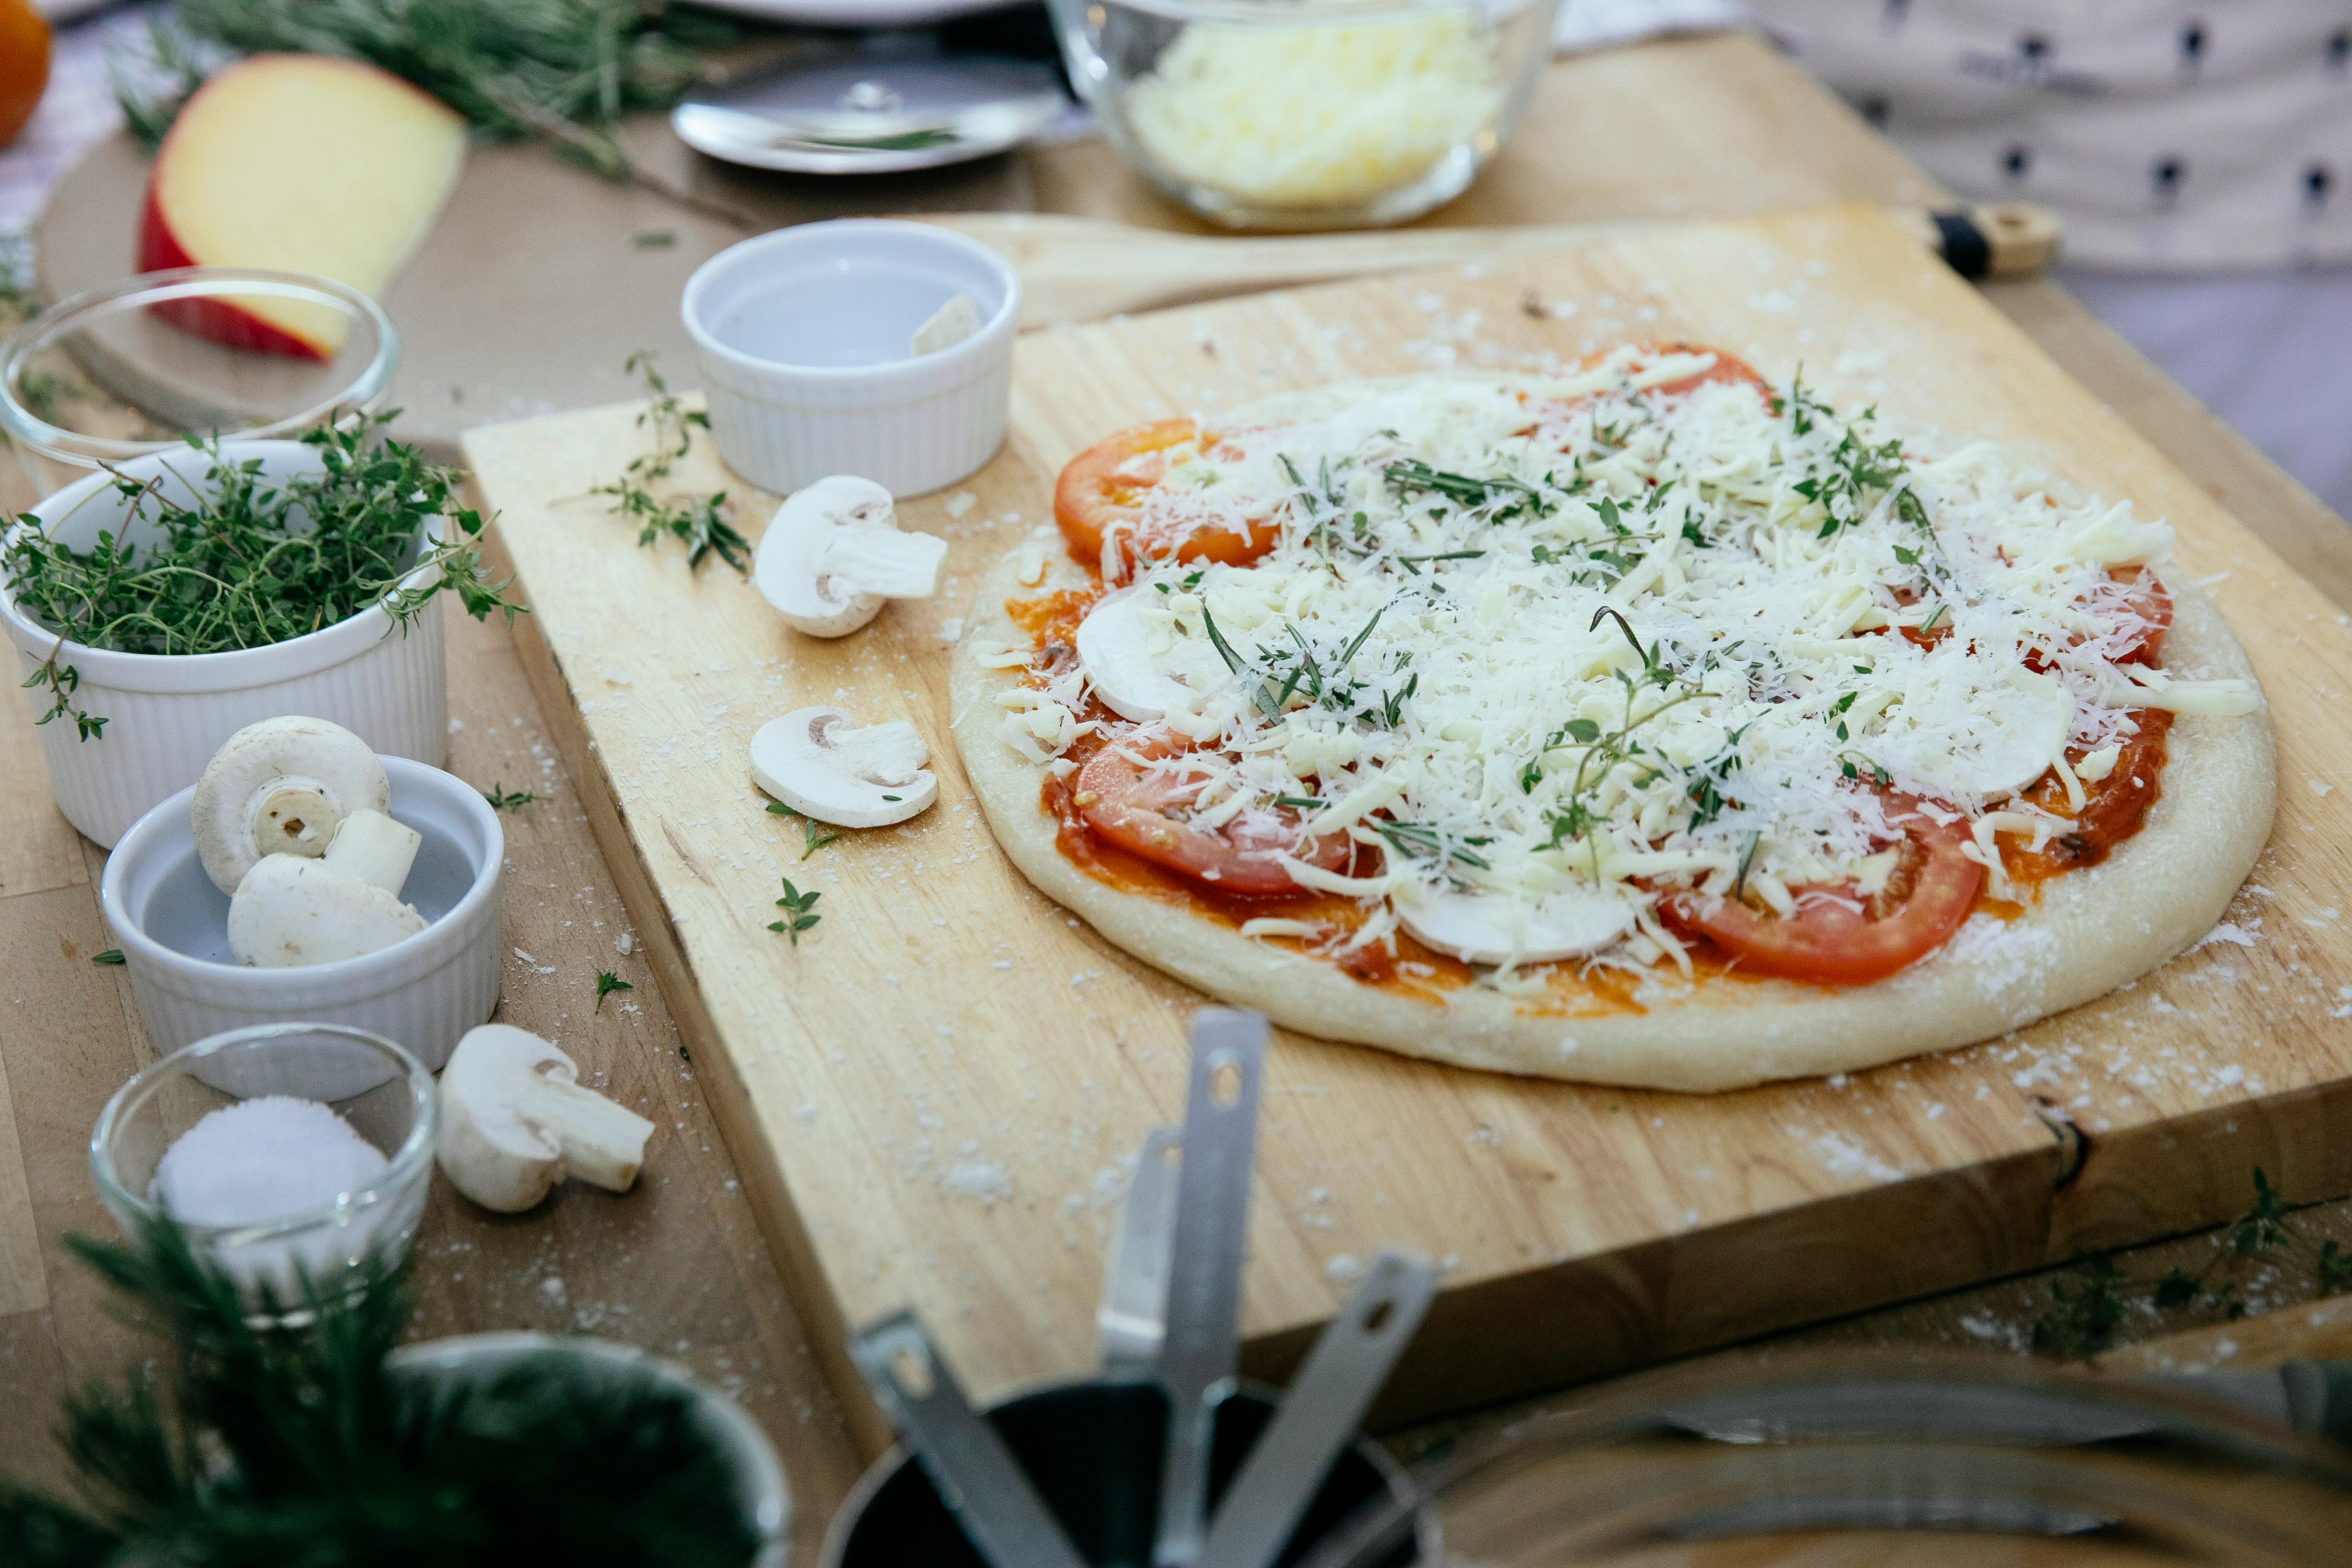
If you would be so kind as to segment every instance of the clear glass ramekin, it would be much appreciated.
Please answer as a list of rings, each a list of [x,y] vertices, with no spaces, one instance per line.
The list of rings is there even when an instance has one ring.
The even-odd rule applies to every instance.
[[[376,301],[340,282],[310,275],[244,268],[191,267],[141,274],[70,297],[42,311],[0,342],[0,421],[37,494],[46,496],[91,470],[179,446],[184,435],[244,439],[289,438],[319,426],[375,411],[385,398],[399,354],[398,332]],[[266,338],[290,349],[294,340],[261,328],[243,344],[222,342],[180,323],[210,321],[215,331],[244,318],[243,308],[262,302],[300,310],[326,347],[321,356],[257,349],[251,342]]]
[[[1212,221],[1233,228],[1314,229],[1389,225],[1410,219],[1459,195],[1499,149],[1525,110],[1546,59],[1559,0],[1048,0],[1072,79],[1120,154],[1162,191]]]
[[[257,1096],[281,1095],[325,1102],[388,1160],[374,1181],[328,1202],[245,1226],[183,1225],[194,1252],[212,1259],[238,1282],[257,1315],[288,1321],[303,1317],[300,1278],[306,1274],[322,1294],[346,1288],[371,1252],[395,1265],[404,1258],[419,1223],[429,1186],[438,1116],[435,1080],[415,1056],[383,1037],[341,1026],[294,1023],[243,1027],[203,1039],[149,1066],[115,1094],[100,1115],[89,1147],[92,1179],[100,1201],[127,1236],[135,1237],[160,1211],[150,1194],[156,1167],[177,1137],[213,1110]]]

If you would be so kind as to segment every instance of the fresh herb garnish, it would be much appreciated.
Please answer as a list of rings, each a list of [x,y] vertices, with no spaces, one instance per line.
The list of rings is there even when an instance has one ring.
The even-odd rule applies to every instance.
[[[1411,858],[1449,859],[1481,869],[1490,868],[1486,860],[1462,846],[1483,847],[1493,842],[1490,837],[1467,837],[1451,840],[1432,825],[1372,817],[1368,824],[1396,850]]]
[[[2085,1257],[2068,1279],[2054,1279],[2050,1286],[2051,1307],[2032,1327],[2034,1351],[2084,1360],[2110,1346],[2129,1309],[2137,1302],[2158,1311],[2189,1310],[2210,1321],[2231,1321],[2244,1317],[2249,1309],[2242,1291],[2248,1273],[2263,1279],[2299,1258],[2311,1277],[2315,1296],[2328,1297],[2352,1289],[2352,1253],[2332,1238],[2312,1239],[2294,1222],[2281,1194],[2258,1166],[2252,1173],[2253,1199],[2250,1207],[2219,1231],[2211,1256],[2196,1270],[2176,1268],[2155,1279],[2127,1277],[2109,1254]]]
[[[120,1383],[91,1381],[66,1396],[58,1433],[75,1476],[70,1490],[53,1495],[0,1478],[0,1559],[14,1568],[81,1568],[99,1563],[431,1563],[443,1568],[531,1562],[625,1562],[648,1568],[745,1568],[760,1546],[734,1500],[738,1479],[691,1397],[662,1383],[558,1352],[442,1375],[386,1362],[410,1326],[415,1300],[403,1274],[376,1253],[332,1278],[271,1293],[264,1315],[296,1308],[303,1328],[257,1328],[239,1285],[157,1215],[121,1247],[68,1236],[65,1246],[110,1285],[125,1321],[172,1342],[169,1352],[145,1358]]]
[[[439,591],[451,591],[478,620],[497,609],[510,620],[523,607],[502,597],[509,583],[486,584],[478,541],[484,523],[478,512],[457,505],[458,478],[404,443],[372,438],[389,414],[304,434],[323,468],[272,481],[255,460],[228,464],[213,443],[188,437],[189,460],[179,476],[198,499],[189,506],[166,498],[160,481],[115,480],[131,518],[162,536],[144,550],[131,542],[131,529],[103,531],[87,552],[62,542],[31,515],[0,556],[19,607],[60,638],[59,647],[24,685],[47,687],[54,700],[38,722],[70,715],[85,741],[99,735],[107,721],[82,712],[72,700],[80,672],[59,659],[65,641],[116,651],[174,657],[266,647],[317,631],[379,605],[402,626],[415,621]],[[426,525],[438,517],[449,524],[438,544],[425,539]]]
[[[802,932],[816,926],[823,918],[812,910],[822,896],[821,890],[811,890],[804,893],[796,889],[788,877],[782,880],[783,895],[774,902],[786,911],[785,918],[771,923],[768,928],[771,931],[787,934],[796,948]]]
[[[749,575],[749,542],[722,514],[728,499],[724,491],[677,500],[658,499],[651,488],[668,478],[674,467],[691,448],[693,428],[709,426],[706,412],[685,409],[655,367],[653,353],[640,349],[625,360],[625,371],[641,375],[648,393],[648,404],[636,418],[638,427],[650,427],[653,449],[629,461],[622,477],[590,492],[613,497],[613,513],[639,523],[638,544],[650,547],[667,534],[684,542],[690,572],[713,552],[740,573]]]
[[[620,978],[614,972],[600,971],[596,978],[596,1001],[593,1011],[600,1012],[603,1000],[611,993],[630,991],[634,989],[633,984]]]
[[[107,949],[93,954],[89,961],[92,964],[103,966],[121,966],[126,964],[126,957],[121,949]]]
[[[488,791],[484,792],[484,797],[493,809],[502,811],[517,809],[544,798],[535,794],[522,791],[507,792],[501,783]]]
[[[768,813],[799,821],[803,828],[804,843],[802,858],[805,859],[818,849],[842,837],[840,833],[826,833],[816,820],[782,802],[771,801],[764,807]],[[895,800],[898,797],[885,795],[885,800]]]

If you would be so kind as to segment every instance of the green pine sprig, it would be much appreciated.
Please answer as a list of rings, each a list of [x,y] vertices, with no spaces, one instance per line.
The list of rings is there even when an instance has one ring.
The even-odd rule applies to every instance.
[[[490,1568],[544,1562],[606,1568],[742,1568],[757,1547],[733,1502],[730,1466],[701,1433],[687,1396],[646,1378],[581,1375],[577,1363],[524,1361],[493,1375],[460,1382],[404,1374],[385,1363],[411,1318],[412,1297],[400,1273],[375,1258],[331,1289],[304,1279],[294,1299],[266,1301],[267,1311],[299,1304],[310,1321],[302,1329],[254,1328],[236,1284],[159,1216],[123,1247],[71,1237],[67,1245],[110,1286],[127,1319],[175,1348],[161,1381],[136,1371],[117,1384],[93,1382],[67,1399],[58,1433],[76,1476],[72,1495],[53,1497],[0,1479],[0,1561],[15,1568],[88,1568],[96,1563],[170,1563],[183,1568],[361,1568],[428,1563],[438,1568]]]

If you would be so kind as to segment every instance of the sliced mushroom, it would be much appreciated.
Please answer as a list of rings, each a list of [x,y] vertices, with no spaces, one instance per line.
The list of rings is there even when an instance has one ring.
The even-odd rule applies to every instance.
[[[1918,740],[1888,747],[1889,761],[1901,758],[1909,768],[1946,792],[1990,797],[2010,795],[2031,786],[2062,756],[2074,727],[2074,706],[2072,695],[2056,673],[2036,673],[2021,666],[2002,673],[2003,689],[1993,695],[1990,711],[1973,714],[1958,728],[1913,731]]]
[[[852,476],[833,476],[818,480],[788,497],[775,515],[755,551],[754,581],[761,594],[794,628],[819,637],[843,637],[868,624],[886,603],[883,595],[861,592],[828,577],[821,564],[835,534],[845,529],[897,531],[898,523],[888,490],[873,481]]]
[[[911,818],[932,805],[937,796],[937,778],[924,769],[929,749],[910,723],[900,720],[859,729],[843,709],[819,706],[796,710],[761,728],[751,742],[751,773],[757,787],[804,816],[827,824],[858,828],[890,825]]]
[[[911,356],[919,357],[948,348],[977,333],[983,325],[977,303],[969,294],[958,292],[950,298],[914,332],[910,346]]]
[[[1633,908],[1617,894],[1595,889],[1573,890],[1531,900],[1494,893],[1452,891],[1424,892],[1416,897],[1401,892],[1391,900],[1400,921],[1411,935],[1430,947],[1473,963],[1539,963],[1580,956],[1599,951],[1623,934],[1634,923]]]
[[[493,1023],[470,1029],[460,1040],[441,1074],[438,1094],[443,1119],[436,1155],[444,1173],[464,1195],[496,1212],[521,1212],[541,1201],[556,1181],[568,1174],[613,1192],[627,1192],[638,1175],[653,1122],[577,1083],[577,1065],[556,1047],[520,1028]]]
[[[1181,705],[1193,689],[1186,675],[1207,686],[1224,669],[1208,647],[1168,649],[1165,656],[1153,650],[1154,632],[1149,618],[1153,608],[1142,589],[1127,589],[1104,597],[1082,619],[1074,637],[1078,660],[1097,697],[1117,714],[1144,723],[1163,717],[1170,708]],[[1213,672],[1202,664],[1203,658],[1216,665]]]
[[[234,893],[255,864],[266,855],[279,854],[315,859],[324,855],[343,818],[359,810],[384,811],[389,805],[389,782],[382,763],[365,742],[349,731],[320,719],[292,716],[262,721],[237,731],[215,752],[196,784],[191,808],[192,835],[206,876],[225,893]]]

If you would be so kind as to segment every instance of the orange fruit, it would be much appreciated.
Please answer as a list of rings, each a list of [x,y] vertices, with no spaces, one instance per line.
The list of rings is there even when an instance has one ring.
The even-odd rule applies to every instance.
[[[13,142],[35,110],[47,84],[50,63],[50,31],[47,21],[28,0],[0,0],[0,147]]]

